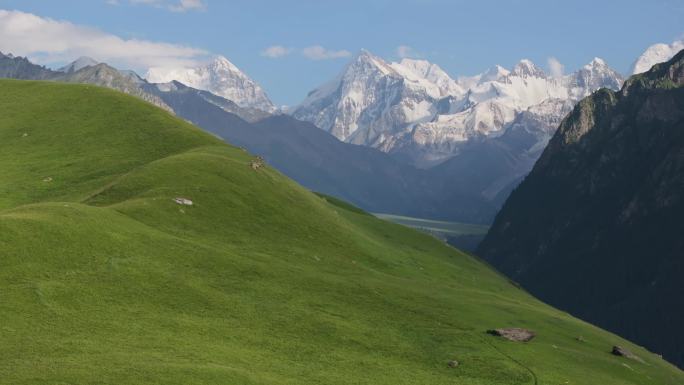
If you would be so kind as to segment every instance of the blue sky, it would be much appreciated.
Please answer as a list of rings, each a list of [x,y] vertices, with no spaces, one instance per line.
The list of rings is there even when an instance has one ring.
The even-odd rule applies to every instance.
[[[143,57],[149,52],[155,53],[155,58],[146,61],[128,57],[120,52],[129,46],[120,44],[112,64],[131,67],[142,72],[150,65],[179,65],[214,54],[224,55],[262,85],[276,104],[296,104],[312,89],[336,75],[352,54],[363,48],[390,60],[398,59],[398,47],[404,46],[404,54],[424,58],[438,64],[453,76],[477,74],[497,63],[509,68],[522,58],[527,58],[544,67],[550,57],[556,57],[570,72],[599,55],[620,72],[627,72],[634,59],[649,45],[660,42],[669,43],[684,36],[684,1],[663,0],[643,1],[566,1],[560,2],[528,0],[493,1],[429,0],[301,0],[295,1],[237,0],[114,0],[63,1],[0,0],[0,9],[16,10],[61,22],[68,22],[79,28],[90,27],[82,33],[66,33],[53,46],[70,39],[75,39],[68,51],[46,55],[28,53],[44,63],[58,62],[77,54],[88,31],[104,36],[114,35],[126,40],[151,42],[149,46],[135,46],[129,54]],[[28,50],[26,42],[1,35],[0,50]],[[269,51],[274,57],[264,55],[266,48],[280,46]],[[170,48],[170,54],[155,51]],[[86,54],[94,49],[85,47]]]

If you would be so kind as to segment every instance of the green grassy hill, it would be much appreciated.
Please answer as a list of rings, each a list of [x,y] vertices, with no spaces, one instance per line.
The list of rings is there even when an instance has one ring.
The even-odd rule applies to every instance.
[[[443,237],[449,236],[470,235],[475,235],[484,236],[487,232],[489,226],[483,225],[445,221],[426,219],[389,214],[375,213],[374,215],[378,218],[428,232]]]
[[[655,355],[535,300],[482,263],[426,235],[347,208],[309,192],[270,168],[252,170],[250,155],[215,138],[153,106],[129,96],[93,86],[1,80],[0,87],[0,384],[470,384],[682,384],[684,374]],[[485,334],[487,328],[518,326],[535,330],[539,336],[527,344],[510,342]],[[613,344],[626,346],[642,358],[644,362],[613,356],[609,352]],[[192,207],[173,202],[177,196],[193,200]],[[454,369],[446,366],[453,358],[461,363]]]

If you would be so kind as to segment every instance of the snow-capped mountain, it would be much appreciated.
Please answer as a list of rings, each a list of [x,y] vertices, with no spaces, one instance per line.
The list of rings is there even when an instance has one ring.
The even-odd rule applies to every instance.
[[[350,143],[368,145],[389,151],[392,146],[391,141],[399,134],[406,132],[406,125],[432,120],[442,107],[437,102],[443,97],[448,99],[452,93],[456,94],[463,91],[460,86],[437,66],[426,62],[408,60],[401,63],[389,63],[365,50],[359,53],[345,68],[339,76],[331,82],[311,92],[308,96],[292,113],[294,117],[311,122],[334,135],[339,139]]]
[[[511,70],[496,66],[476,76],[453,79],[436,65],[423,60],[405,59],[398,63],[388,63],[366,51],[361,51],[345,68],[335,80],[313,91],[292,113],[294,117],[311,122],[346,142],[371,146],[400,156],[420,166],[430,166],[456,155],[463,144],[472,140],[501,136],[520,113],[550,100],[559,100],[535,109],[535,113],[545,111],[556,118],[568,112],[565,100],[577,101],[600,87],[619,88],[623,80],[620,74],[610,68],[603,60],[596,58],[576,72],[565,76],[550,76],[529,60],[523,59]],[[538,147],[543,147],[550,135],[540,133]]]
[[[99,62],[90,57],[82,56],[76,60],[57,70],[58,72],[71,73],[75,72],[83,68],[91,66],[96,66]]]
[[[194,68],[166,68],[154,67],[149,69],[145,77],[150,83],[167,83],[175,80],[193,88],[208,91],[232,101],[241,107],[256,108],[268,112],[275,112],[275,107],[262,88],[227,59],[222,56],[218,56],[205,65]]]
[[[643,54],[639,56],[632,66],[632,74],[636,74],[646,72],[655,64],[667,61],[684,48],[684,40],[679,40],[669,44],[660,43],[652,45],[645,50]]]
[[[392,68],[405,78],[418,83],[430,93],[432,97],[439,98],[448,96],[461,95],[465,94],[465,90],[460,84],[454,80],[443,70],[440,67],[425,60],[418,60],[405,58],[399,63],[391,63]]]
[[[478,82],[470,87],[463,99],[454,98],[449,112],[435,116],[431,121],[416,123],[402,141],[404,148],[396,148],[396,152],[404,152],[419,163],[428,164],[439,162],[457,153],[460,146],[470,140],[501,136],[519,115],[526,112],[533,116],[540,116],[538,122],[549,121],[551,125],[535,131],[538,135],[538,142],[533,144],[534,148],[543,149],[560,119],[568,112],[574,103],[597,89],[604,87],[618,90],[622,83],[622,76],[613,70],[601,58],[596,58],[576,72],[565,76],[555,77],[549,76],[540,68],[524,58],[509,72],[498,65],[478,77]]]

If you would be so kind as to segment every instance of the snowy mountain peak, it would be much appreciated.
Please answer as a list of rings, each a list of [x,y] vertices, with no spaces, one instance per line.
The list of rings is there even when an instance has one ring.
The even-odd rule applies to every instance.
[[[606,62],[606,61],[601,58],[597,57],[594,57],[590,62],[582,67],[582,70],[590,71],[595,72],[614,72],[609,66]]]
[[[585,65],[575,73],[567,76],[565,80],[569,83],[571,93],[574,99],[578,99],[586,96],[600,88],[620,89],[624,80],[621,74],[609,67],[607,63],[601,58],[595,57],[591,62]]]
[[[242,107],[254,108],[269,112],[275,111],[275,107],[261,87],[224,56],[217,56],[207,64],[193,68],[162,68],[158,67],[150,68],[146,75],[147,80],[153,83],[167,83],[175,80],[194,88],[211,92],[232,101]]]
[[[220,55],[214,58],[214,60],[210,62],[209,67],[210,67],[218,71],[221,70],[225,70],[241,74],[246,77],[243,72],[239,70],[237,66],[236,66],[225,57]]]
[[[533,62],[528,59],[522,59],[514,68],[510,75],[526,78],[531,77],[542,78],[546,78],[546,73],[540,68],[536,66]]]
[[[309,93],[307,97],[292,113],[295,117],[312,122],[342,140],[358,144],[374,143],[378,148],[386,145],[385,140],[397,131],[405,131],[410,124],[432,119],[436,112],[436,102],[453,93],[464,93],[459,85],[437,66],[425,61],[407,60],[400,63],[389,63],[366,50],[362,50],[349,62],[337,78]]]
[[[398,64],[404,68],[411,70],[412,73],[422,78],[427,79],[436,83],[441,82],[446,82],[450,80],[454,81],[441,67],[426,60],[412,59],[404,58]]]
[[[401,62],[389,64],[392,68],[407,80],[415,83],[416,86],[424,89],[431,97],[438,98],[449,96],[462,96],[465,92],[464,88],[456,81],[449,76],[441,67],[426,60],[411,59],[405,58]]]
[[[381,58],[362,48],[359,52],[349,64],[346,71],[347,73],[368,70],[377,70],[386,75],[393,74],[395,71],[390,66],[390,65]]]
[[[63,67],[59,68],[58,71],[61,72],[70,73],[75,72],[83,68],[99,64],[99,62],[89,57],[85,56],[78,57],[79,58]]]
[[[589,62],[588,66],[595,67],[606,67],[607,65],[607,64],[603,59],[598,57],[594,57],[590,63]]]
[[[369,51],[365,49],[361,49],[356,55],[354,55],[351,61],[352,63],[356,62],[363,63],[373,63],[378,61],[383,62],[383,60],[373,54]]]
[[[430,62],[426,60],[405,58],[398,63],[402,66],[410,69],[417,74],[420,74],[420,76],[426,78],[434,73],[438,73],[439,76],[443,76],[446,75],[442,69],[437,65]]]
[[[492,81],[498,81],[509,75],[510,71],[499,65],[495,65],[495,66],[491,68],[485,72],[480,76],[479,82],[482,83]]]
[[[647,48],[634,63],[632,67],[632,74],[636,74],[646,72],[654,65],[658,63],[664,62],[672,58],[675,54],[684,49],[684,40],[679,40],[669,44],[662,44],[664,43],[655,44]]]

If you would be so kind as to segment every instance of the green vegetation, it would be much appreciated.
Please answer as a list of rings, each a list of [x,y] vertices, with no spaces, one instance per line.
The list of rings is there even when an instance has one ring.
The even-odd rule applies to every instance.
[[[486,235],[489,226],[482,225],[454,222],[434,220],[388,214],[377,214],[376,212],[375,216],[382,219],[409,227],[429,234],[461,250],[472,252]]]
[[[684,374],[655,355],[540,302],[515,287],[487,266],[427,235],[350,210],[307,191],[269,167],[252,170],[249,154],[230,146],[155,107],[130,96],[92,86],[2,80],[0,84],[0,377],[1,384],[470,384],[682,384]],[[527,344],[510,342],[485,334],[485,329],[512,326],[534,329],[539,336]],[[608,354],[616,342],[643,358],[644,363]],[[177,196],[193,200],[191,207],[175,203]],[[446,366],[453,358],[461,363],[455,369]]]
[[[424,219],[397,215],[376,213],[375,216],[382,219],[427,232],[442,237],[468,235],[486,235],[489,226],[454,222]]]
[[[342,200],[322,193],[314,192],[317,195],[325,200],[329,203],[333,205],[341,208],[348,211],[363,215],[371,215],[365,211]]]

